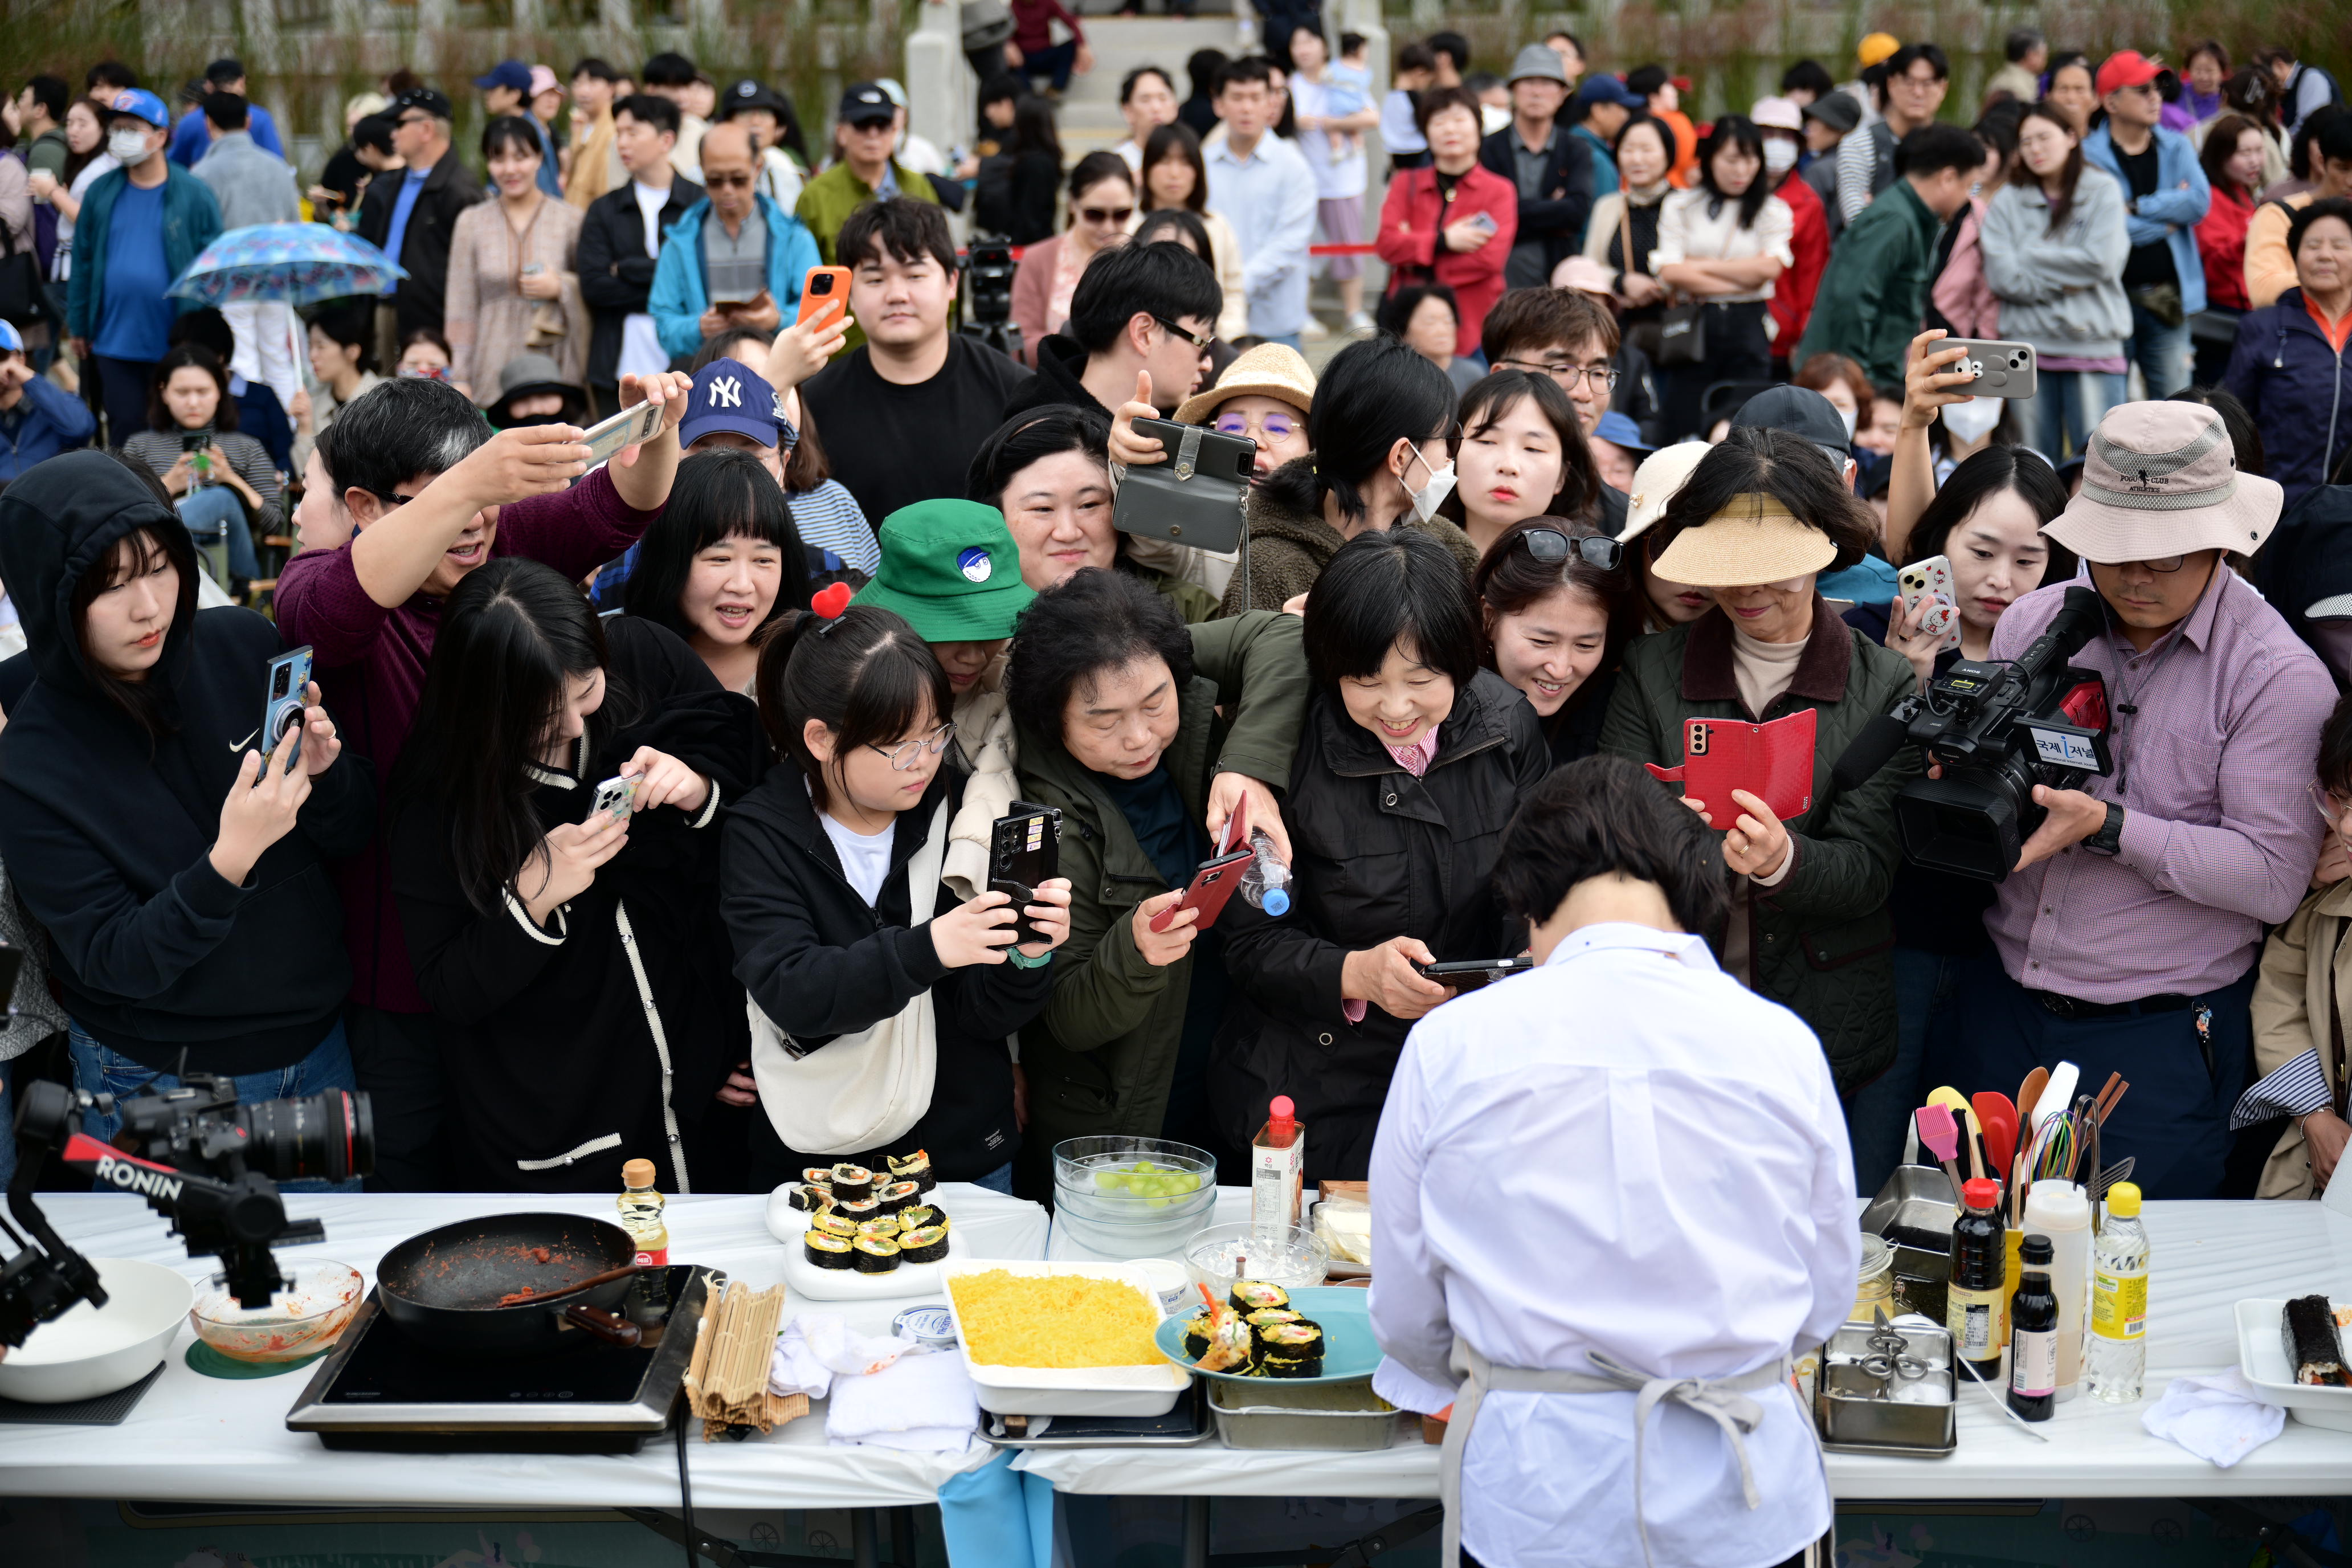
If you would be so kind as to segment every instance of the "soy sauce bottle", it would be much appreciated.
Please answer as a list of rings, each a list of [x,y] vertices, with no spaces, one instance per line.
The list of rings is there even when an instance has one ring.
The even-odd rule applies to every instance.
[[[2052,1244],[2044,1235],[2028,1234],[2021,1244],[2021,1284],[2011,1301],[2011,1379],[2006,1397],[2010,1408],[2023,1420],[2036,1422],[2049,1420],[2054,1412],[2058,1373],[2058,1300],[2051,1280]]]
[[[1998,1211],[2000,1187],[1990,1178],[1968,1181],[1961,1189],[1967,1208],[1953,1226],[1947,1318],[1954,1352],[1988,1386],[1999,1384],[2002,1346],[2000,1331],[2006,1266],[2004,1231]]]

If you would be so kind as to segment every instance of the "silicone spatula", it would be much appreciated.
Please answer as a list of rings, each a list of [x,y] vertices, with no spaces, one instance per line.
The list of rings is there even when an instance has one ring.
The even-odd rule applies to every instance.
[[[1950,1184],[1956,1203],[1962,1203],[1961,1185],[1955,1162],[1958,1147],[1959,1129],[1949,1107],[1940,1103],[1919,1108],[1915,1113],[1915,1121],[1921,1142],[1939,1161]]]
[[[2005,1173],[2011,1170],[2014,1158],[2018,1124],[2017,1110],[2009,1097],[1996,1090],[1977,1092],[1971,1102],[1984,1133],[1989,1162],[1992,1170]]]
[[[2046,1086],[2037,1101],[2032,1118],[2037,1128],[2053,1119],[2067,1114],[2072,1107],[2079,1078],[2079,1069],[2075,1064],[2062,1061],[2050,1074]]]
[[[1927,1104],[1944,1105],[1950,1109],[1962,1133],[1963,1141],[1959,1153],[1956,1157],[1956,1164],[1966,1168],[1970,1176],[1984,1174],[1984,1157],[1980,1130],[1974,1122],[1969,1100],[1955,1089],[1948,1086],[1938,1086],[1927,1094]]]

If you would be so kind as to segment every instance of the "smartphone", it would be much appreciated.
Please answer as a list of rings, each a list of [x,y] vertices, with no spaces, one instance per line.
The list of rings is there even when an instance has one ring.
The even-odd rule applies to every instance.
[[[1489,960],[1459,961],[1413,965],[1416,971],[1435,982],[1461,992],[1482,988],[1488,984],[1531,970],[1535,966],[1532,956],[1523,956]]]
[[[586,429],[583,438],[590,448],[589,466],[610,460],[627,447],[651,438],[660,428],[661,405],[642,404],[625,409]]]
[[[1959,647],[1962,632],[1950,564],[1947,557],[1940,554],[1906,566],[1898,570],[1898,583],[1902,602],[1922,631],[1938,637],[1938,652]],[[1917,607],[1924,598],[1931,605],[1923,614]]]
[[[206,450],[214,445],[217,439],[214,427],[208,425],[195,429],[184,429],[180,435],[180,448],[183,454],[191,454]]]
[[[1462,220],[1470,226],[1479,228],[1490,234],[1496,232],[1498,226],[1497,222],[1491,213],[1483,210],[1473,213],[1468,218]]]
[[[586,820],[591,823],[598,813],[607,813],[616,818],[626,819],[634,812],[634,799],[639,782],[638,776],[616,775],[599,784],[596,787],[590,814]]]
[[[799,300],[796,324],[846,311],[852,276],[848,268],[837,266],[817,266],[807,270]]]
[[[1155,931],[1164,931],[1181,910],[1192,909],[1201,911],[1194,929],[1202,931],[1213,926],[1230,897],[1239,887],[1248,868],[1255,860],[1255,851],[1247,847],[1213,857],[1201,864],[1181,900],[1152,917],[1150,923]]]
[[[1007,815],[994,820],[992,828],[988,890],[1007,893],[1017,910],[1035,901],[1035,888],[1057,874],[1061,823],[1060,810],[1015,800]],[[1019,942],[1039,942],[1047,939],[1024,914],[1014,925]]]
[[[312,670],[313,648],[307,645],[271,659],[267,668],[264,718],[258,740],[265,759],[273,754],[276,747],[290,729],[297,734],[290,764],[299,761],[305,693]]]
[[[2032,345],[2015,342],[1948,338],[1929,345],[1930,353],[1958,348],[1967,351],[1964,359],[1944,366],[1943,374],[1969,372],[1977,378],[1969,390],[1977,395],[2013,399],[2034,397],[2036,394],[2036,356]]]

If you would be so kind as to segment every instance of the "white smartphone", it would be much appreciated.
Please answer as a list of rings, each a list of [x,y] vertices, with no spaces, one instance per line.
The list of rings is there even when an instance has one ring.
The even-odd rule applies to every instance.
[[[589,466],[608,461],[627,447],[651,438],[660,429],[661,405],[642,404],[625,409],[588,428],[583,437],[590,450]]]
[[[1497,231],[1498,224],[1491,213],[1482,210],[1472,214],[1465,222],[1472,226],[1479,228],[1490,234]]]
[[[1958,647],[1961,641],[1961,625],[1948,558],[1939,554],[1898,569],[1898,583],[1903,605],[1921,631],[1938,637],[1937,652]],[[1923,612],[1918,606],[1923,599],[1930,602]]]
[[[597,785],[588,820],[592,822],[598,813],[607,813],[617,818],[625,819],[634,812],[634,798],[640,780],[637,776],[618,775],[604,781]]]

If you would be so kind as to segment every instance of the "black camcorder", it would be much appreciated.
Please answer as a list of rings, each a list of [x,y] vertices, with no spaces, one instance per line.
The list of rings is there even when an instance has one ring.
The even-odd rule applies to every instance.
[[[963,266],[966,292],[963,331],[1009,357],[1019,358],[1024,345],[1022,330],[1011,319],[1015,263],[1011,242],[1000,237],[976,237],[970,242]]]
[[[2022,845],[2047,815],[2032,798],[2034,786],[2077,787],[2084,777],[2109,774],[2108,706],[2103,677],[2066,663],[2105,623],[2105,610],[2095,589],[2079,585],[2065,591],[2063,606],[2048,628],[2012,661],[1957,661],[1922,690],[1868,725],[1835,763],[1832,775],[1841,789],[1857,788],[1907,743],[1917,746],[1941,776],[1914,778],[1899,792],[1895,807],[1904,854],[1915,864],[1999,884],[2016,864]]]

